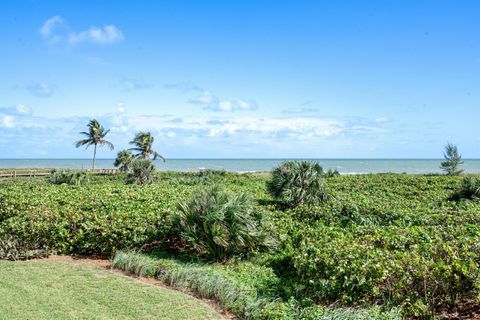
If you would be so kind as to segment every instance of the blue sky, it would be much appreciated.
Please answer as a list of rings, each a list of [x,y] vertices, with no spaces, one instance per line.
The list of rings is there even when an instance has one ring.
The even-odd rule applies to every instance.
[[[137,130],[150,130],[156,138],[156,149],[168,158],[253,158],[257,157],[366,158],[439,158],[447,141],[455,142],[465,158],[480,158],[480,135],[477,130],[480,114],[480,1],[156,1],[44,1],[11,1],[2,3],[0,14],[0,158],[85,158],[92,153],[72,146],[90,118],[97,118],[111,131],[108,137],[117,146],[115,151],[101,150],[98,157],[113,158],[118,151],[126,147]]]

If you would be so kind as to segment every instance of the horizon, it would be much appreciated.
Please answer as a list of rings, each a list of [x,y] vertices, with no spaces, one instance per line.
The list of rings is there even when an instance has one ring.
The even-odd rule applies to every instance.
[[[303,157],[299,158],[279,157],[274,158],[166,158],[165,161],[172,160],[421,160],[444,160],[444,158],[380,158],[319,158]],[[85,157],[83,158],[0,158],[0,160],[79,160],[92,161],[92,158]],[[115,160],[115,158],[96,158],[96,161],[101,160]],[[462,160],[480,160],[480,158],[468,158],[462,157]],[[156,159],[155,161],[163,161],[160,159]]]
[[[138,130],[150,131],[155,138],[154,149],[169,159],[442,159],[444,145],[449,141],[457,145],[464,159],[480,159],[480,135],[471,135],[480,114],[480,88],[477,84],[480,71],[480,45],[477,40],[480,29],[476,14],[480,9],[480,3],[473,1],[405,1],[397,3],[345,1],[349,4],[335,2],[253,2],[184,1],[172,3],[91,1],[32,1],[4,3],[0,12],[2,35],[0,69],[0,155],[13,159],[89,159],[94,150],[73,147],[90,119],[97,118],[110,132],[106,138],[115,145],[115,151],[99,148],[98,159],[113,159],[118,151],[129,147],[129,142]]]

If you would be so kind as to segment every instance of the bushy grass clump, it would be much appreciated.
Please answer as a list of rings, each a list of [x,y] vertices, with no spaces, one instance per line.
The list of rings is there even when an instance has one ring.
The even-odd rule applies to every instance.
[[[56,171],[52,173],[53,174],[48,177],[48,181],[53,184],[62,184],[77,185],[84,184],[89,182],[89,177],[87,173],[83,171],[64,170],[62,171]]]

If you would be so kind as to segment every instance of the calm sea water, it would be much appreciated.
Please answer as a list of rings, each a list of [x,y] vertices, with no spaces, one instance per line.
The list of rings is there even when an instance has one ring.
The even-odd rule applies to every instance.
[[[437,173],[442,171],[438,168],[442,159],[308,159],[319,162],[325,169],[336,169],[340,172],[345,174],[360,173],[370,173],[389,172],[400,173],[404,172],[413,174],[418,173]],[[155,161],[156,167],[160,170],[189,171],[197,171],[201,169],[221,169],[239,172],[268,171],[286,159],[168,159],[165,163],[159,161]],[[78,169],[91,167],[91,160],[87,159],[0,159],[0,168],[67,168]],[[467,173],[480,173],[480,159],[466,159],[463,168]],[[113,168],[113,159],[98,159],[96,165],[97,168]]]

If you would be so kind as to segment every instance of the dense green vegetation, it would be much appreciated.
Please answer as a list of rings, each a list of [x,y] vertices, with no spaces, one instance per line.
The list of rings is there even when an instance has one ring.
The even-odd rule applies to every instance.
[[[141,249],[165,253],[160,260],[157,254],[146,258],[154,260],[151,275],[167,277],[167,282],[201,292],[220,301],[239,314],[247,316],[250,302],[236,308],[227,297],[237,295],[234,283],[251,286],[244,290],[254,295],[251,301],[259,306],[255,317],[259,319],[328,319],[336,317],[318,316],[333,309],[314,306],[335,304],[341,313],[350,313],[346,307],[367,308],[378,306],[386,310],[396,306],[408,317],[426,318],[461,305],[465,301],[478,301],[480,290],[480,203],[475,196],[455,196],[467,183],[459,176],[421,176],[386,174],[322,177],[328,200],[287,209],[272,198],[267,191],[268,174],[239,174],[207,171],[200,173],[158,173],[152,185],[124,185],[124,176],[108,177],[92,177],[90,183],[82,185],[56,185],[40,179],[28,181],[9,181],[0,183],[0,241],[20,242],[19,250],[28,253],[47,249],[52,252],[68,254],[112,254],[118,249]],[[262,210],[272,225],[271,233],[279,238],[274,252],[256,250],[221,265],[202,262],[203,254],[192,254],[192,245],[181,241],[174,217],[178,214],[177,204],[199,195],[199,186],[204,189],[213,184],[220,184],[234,194],[245,193],[255,200],[258,211]],[[203,277],[204,273],[214,276],[200,279],[214,283],[216,289],[195,285],[195,277]],[[393,317],[374,310],[353,313],[368,312],[370,318]],[[158,261],[180,267],[171,269],[155,265]],[[234,269],[223,282],[224,269]],[[228,280],[230,276],[242,278],[236,282]],[[136,262],[129,267],[119,267],[133,271]],[[231,285],[227,291],[223,284]],[[249,270],[242,273],[238,268]]]
[[[222,319],[221,315],[213,311],[208,305],[185,294],[176,291],[142,283],[133,279],[114,273],[93,265],[62,261],[46,261],[16,262],[0,261],[0,319],[47,319],[160,319],[182,319],[187,320]]]

